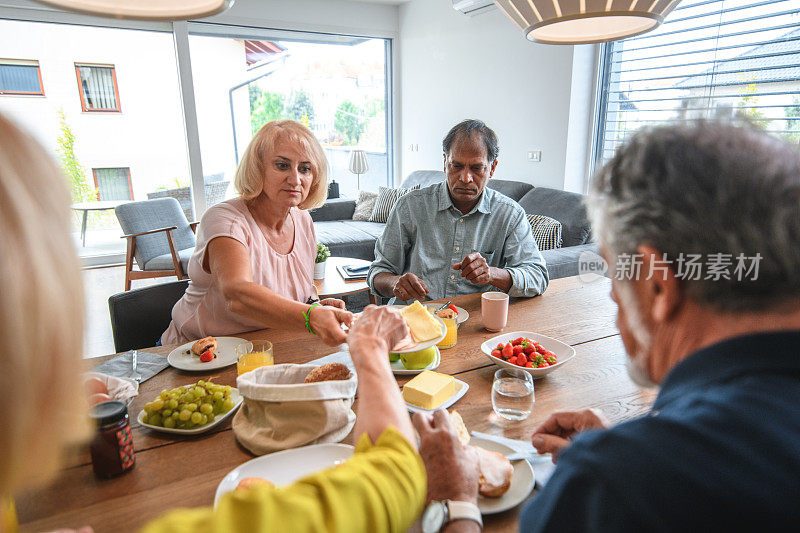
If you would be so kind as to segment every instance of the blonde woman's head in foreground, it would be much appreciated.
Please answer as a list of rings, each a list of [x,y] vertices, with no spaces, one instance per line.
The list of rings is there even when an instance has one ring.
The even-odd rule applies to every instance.
[[[44,480],[56,471],[64,445],[83,437],[87,432],[86,403],[80,377],[84,318],[83,295],[78,261],[69,232],[70,224],[69,199],[65,178],[42,146],[0,114],[0,336],[4,347],[0,352],[0,386],[6,405],[0,412],[0,499],[22,488]]]
[[[312,183],[307,198],[298,206],[302,209],[311,209],[321,206],[327,198],[328,183],[327,178],[328,170],[327,161],[322,147],[309,128],[293,120],[277,120],[265,124],[255,135],[245,150],[235,174],[234,185],[237,192],[245,200],[252,200],[261,194],[264,183],[264,175],[268,160],[278,140],[287,140],[300,145],[300,150],[311,164],[313,175]]]

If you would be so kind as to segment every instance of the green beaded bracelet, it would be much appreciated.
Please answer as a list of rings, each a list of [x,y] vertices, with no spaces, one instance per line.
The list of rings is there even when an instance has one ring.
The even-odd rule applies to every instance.
[[[310,311],[315,307],[321,304],[318,302],[313,304],[306,310],[302,314],[305,320],[305,326],[308,331],[312,334],[316,335],[312,328],[310,324]]]

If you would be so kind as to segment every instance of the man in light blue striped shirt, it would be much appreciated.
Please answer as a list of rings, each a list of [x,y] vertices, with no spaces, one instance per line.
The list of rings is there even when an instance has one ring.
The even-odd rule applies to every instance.
[[[412,191],[399,199],[390,213],[385,230],[374,246],[376,258],[370,269],[367,282],[374,293],[406,302],[416,299],[436,299],[491,290],[500,290],[512,296],[531,297],[543,293],[549,281],[546,265],[537,246],[524,210],[518,203],[486,186],[497,165],[498,146],[496,134],[481,121],[465,120],[452,128],[443,141],[446,181],[421,189]]]

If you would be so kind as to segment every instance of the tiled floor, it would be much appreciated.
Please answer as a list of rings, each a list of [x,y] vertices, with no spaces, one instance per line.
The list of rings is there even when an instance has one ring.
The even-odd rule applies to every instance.
[[[115,353],[108,308],[108,297],[124,290],[124,266],[112,267],[85,269],[83,275],[87,317],[86,324],[86,334],[84,338],[84,357],[95,357]],[[356,312],[361,310],[368,304],[366,292],[345,299],[349,310]],[[174,281],[176,277],[164,277],[160,278],[141,280],[134,280],[132,284],[133,289]]]

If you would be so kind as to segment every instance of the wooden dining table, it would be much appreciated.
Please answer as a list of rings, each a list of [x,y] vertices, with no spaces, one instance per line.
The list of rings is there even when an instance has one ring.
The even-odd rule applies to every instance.
[[[528,299],[511,299],[505,333],[517,331],[537,332],[574,346],[577,355],[550,374],[535,381],[535,402],[532,414],[523,421],[506,421],[493,413],[491,401],[492,379],[497,367],[481,352],[480,344],[496,335],[482,326],[480,293],[456,297],[451,302],[467,310],[470,318],[459,327],[457,346],[444,350],[438,372],[450,374],[469,384],[468,393],[453,406],[462,416],[468,429],[515,439],[529,439],[533,430],[555,411],[599,408],[614,424],[646,413],[655,398],[655,392],[634,386],[626,373],[624,348],[616,324],[616,306],[609,296],[610,281],[604,278],[589,284],[574,277],[553,280],[544,295]],[[103,480],[94,477],[88,451],[84,446],[69,454],[65,467],[49,485],[18,495],[16,501],[22,531],[42,531],[91,525],[97,533],[135,531],[170,508],[212,505],[217,485],[230,470],[255,457],[236,442],[229,419],[202,435],[180,436],[152,431],[137,424],[136,414],[161,391],[212,377],[215,382],[235,386],[237,374],[235,365],[215,371],[203,373],[184,372],[170,367],[140,385],[139,394],[129,407],[136,457],[135,468],[119,477]],[[241,334],[246,339],[267,338],[273,342],[275,363],[303,363],[340,350],[323,344],[316,336],[272,329]],[[484,517],[486,531],[517,531],[518,514],[524,503],[505,512]],[[166,356],[174,345],[144,350]],[[113,356],[89,360],[93,366]],[[398,387],[408,381],[407,377],[397,376]],[[352,434],[343,441],[352,444]]]

